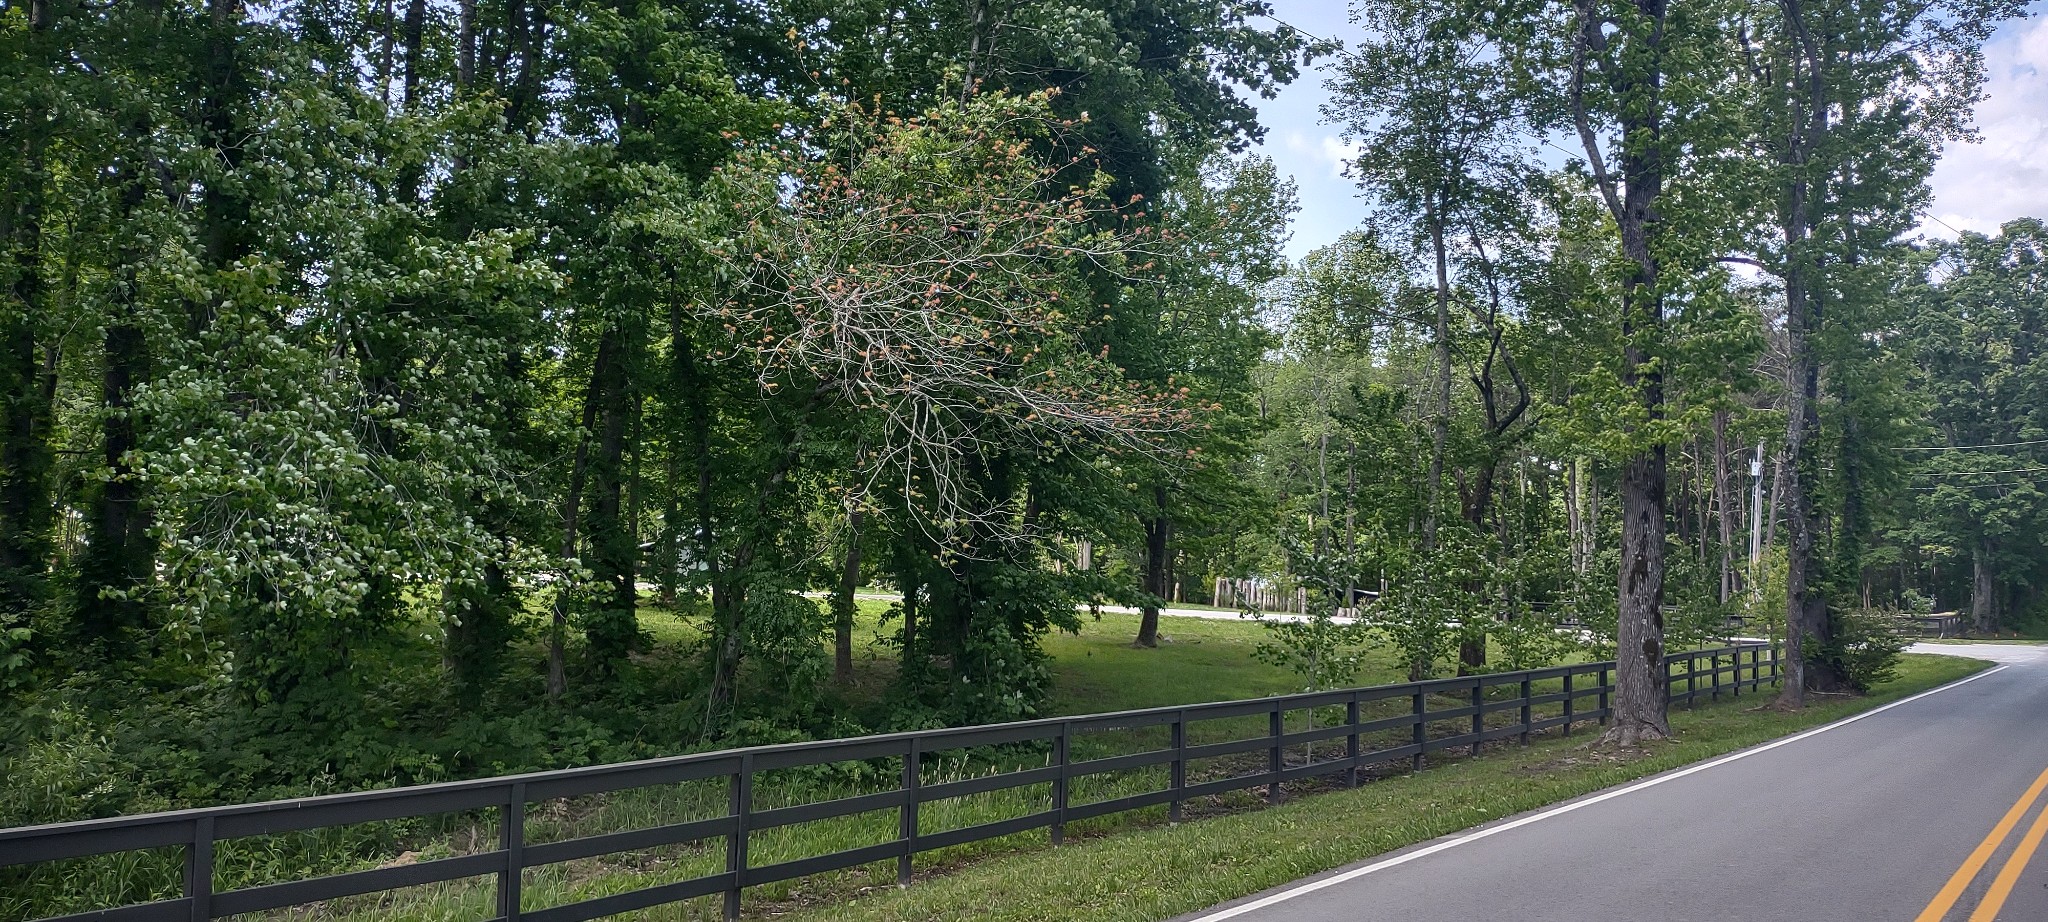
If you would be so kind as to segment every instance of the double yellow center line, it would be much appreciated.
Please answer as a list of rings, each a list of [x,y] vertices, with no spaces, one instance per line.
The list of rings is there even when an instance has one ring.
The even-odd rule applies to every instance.
[[[1942,922],[1969,886],[2048,787],[2048,770],[2044,770],[1973,851],[1923,911],[1916,917],[1915,922]],[[1968,922],[1992,922],[2012,892],[2021,874],[2048,833],[2048,810],[2044,810],[2035,819],[1997,874],[1980,902],[1968,917]]]

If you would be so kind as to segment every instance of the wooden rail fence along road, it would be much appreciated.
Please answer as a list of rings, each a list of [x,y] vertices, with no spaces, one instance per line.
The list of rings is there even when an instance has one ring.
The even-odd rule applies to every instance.
[[[182,896],[60,917],[65,920],[195,922],[437,882],[496,876],[496,921],[573,922],[721,893],[727,918],[736,918],[747,887],[894,860],[900,884],[910,880],[913,855],[1040,828],[1059,844],[1068,824],[1119,812],[1164,806],[1176,822],[1188,801],[1261,786],[1276,800],[1283,782],[1320,777],[1355,786],[1364,770],[1383,765],[1421,767],[1425,754],[1449,750],[1477,752],[1483,743],[1606,721],[1615,663],[1595,663],[1255,699],[739,749],[504,777],[0,830],[0,868],[149,849],[181,849],[184,863]],[[216,892],[215,845],[248,837],[477,811],[495,816],[496,848],[459,856]],[[723,816],[541,843],[526,841],[529,811],[563,799],[690,782],[722,783],[727,793]],[[579,902],[533,908],[521,897],[524,870],[636,850],[723,840],[724,870]],[[1667,656],[1668,689],[1674,705],[1741,693],[1778,681],[1778,651],[1768,644],[1742,644]],[[750,838],[766,830],[879,811],[896,811],[897,836],[878,844],[764,864],[749,861]],[[756,803],[756,783],[765,774],[854,761],[901,771],[892,790],[765,807]],[[959,828],[925,832],[919,810],[941,800],[1037,785],[1051,789],[1047,809]],[[1042,765],[929,783],[933,767],[993,746],[1044,753]],[[1154,789],[1086,802],[1073,801],[1077,778],[1149,768],[1163,783]],[[1131,731],[1151,733],[1152,749],[1093,758],[1089,737]],[[1212,778],[1192,770],[1195,765],[1237,767],[1241,773]],[[1304,718],[1306,729],[1290,730],[1290,715]]]

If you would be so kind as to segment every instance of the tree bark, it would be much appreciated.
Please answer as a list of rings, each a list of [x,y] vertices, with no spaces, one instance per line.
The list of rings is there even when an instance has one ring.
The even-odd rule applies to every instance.
[[[601,339],[599,349],[593,360],[592,383],[586,390],[569,480],[562,499],[562,539],[559,553],[563,569],[551,609],[548,656],[547,694],[550,702],[558,701],[566,690],[566,637],[570,599],[577,574],[570,564],[577,559],[583,495],[589,472],[591,432],[596,424],[600,408],[600,392],[595,382],[608,374],[605,366],[616,360],[607,347],[611,340],[606,337]]]
[[[1733,564],[1734,530],[1737,518],[1731,473],[1728,461],[1727,431],[1730,418],[1729,412],[1725,409],[1715,412],[1713,435],[1713,483],[1714,505],[1717,512],[1719,547],[1717,554],[1719,566],[1719,601],[1726,606],[1737,593],[1736,575],[1737,571]]]
[[[1157,647],[1161,600],[1168,594],[1167,561],[1172,525],[1167,509],[1167,487],[1157,485],[1154,489],[1155,513],[1146,523],[1145,566],[1143,588],[1146,595],[1141,611],[1141,622],[1134,646],[1146,648]]]
[[[1991,548],[1986,544],[1980,543],[1972,549],[1972,591],[1970,605],[1972,628],[1975,633],[1988,636],[1995,633],[1999,625],[1999,601],[1996,574],[1991,561]]]
[[[1438,522],[1447,446],[1452,380],[1449,321],[1449,284],[1446,246],[1440,204],[1431,197],[1429,214],[1425,216],[1430,231],[1435,271],[1435,305],[1433,357],[1434,385],[1434,402],[1431,432],[1431,451],[1427,483],[1427,506],[1424,512],[1422,544],[1426,553],[1437,547]]]
[[[1586,528],[1582,509],[1581,486],[1580,488],[1582,460],[1574,457],[1566,469],[1565,503],[1567,514],[1568,539],[1572,569],[1575,575],[1583,577],[1587,570],[1587,557],[1584,546]]]
[[[901,597],[900,605],[903,622],[900,648],[901,660],[900,670],[906,672],[912,669],[918,661],[919,592],[922,585],[917,550],[912,537],[904,536],[899,539],[896,549],[895,576]]]
[[[593,663],[601,674],[612,674],[637,638],[637,534],[633,524],[622,514],[627,472],[624,462],[626,435],[641,405],[632,389],[634,355],[638,332],[619,322],[609,328],[599,352],[612,358],[593,369],[590,401],[600,408],[596,450],[589,466],[592,495],[588,523],[590,568],[594,577],[604,586],[606,596],[585,627]]]

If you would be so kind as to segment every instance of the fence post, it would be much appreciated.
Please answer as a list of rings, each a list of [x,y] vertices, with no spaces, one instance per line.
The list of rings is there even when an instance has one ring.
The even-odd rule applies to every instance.
[[[906,794],[905,802],[899,812],[899,838],[904,842],[904,852],[898,859],[897,875],[899,887],[907,887],[911,879],[919,825],[919,799],[921,780],[921,737],[911,736],[908,741],[902,771],[902,786]]]
[[[1711,683],[1711,700],[1718,702],[1720,695],[1722,682],[1721,681],[1722,671],[1719,661],[1719,651],[1711,659],[1712,664]]]
[[[1564,695],[1563,708],[1563,735],[1570,737],[1575,716],[1574,675],[1568,667],[1562,679],[1562,686]]]
[[[1603,726],[1607,725],[1610,719],[1610,695],[1612,687],[1610,669],[1604,666],[1599,670],[1600,682],[1600,691],[1598,697],[1598,707],[1600,711],[1599,724]]]
[[[1269,750],[1269,770],[1271,777],[1268,787],[1267,798],[1269,804],[1278,804],[1280,795],[1280,773],[1283,767],[1281,738],[1284,731],[1284,707],[1276,702],[1269,716],[1269,724],[1271,739]]]
[[[743,754],[738,771],[730,777],[729,796],[729,810],[734,819],[734,831],[728,839],[727,868],[732,877],[731,885],[724,893],[724,916],[727,922],[735,922],[740,918],[742,890],[746,884],[745,873],[748,861],[749,815],[751,808],[752,786],[752,754]]]
[[[210,816],[201,816],[194,820],[193,840],[186,854],[184,893],[190,901],[190,919],[194,922],[207,922],[212,918],[210,903],[212,894],[214,854],[214,819]]]
[[[1733,668],[1732,674],[1731,697],[1739,698],[1742,687],[1742,661],[1743,647],[1739,646],[1733,648],[1732,664]]]
[[[1522,731],[1520,735],[1521,744],[1527,746],[1530,742],[1532,732],[1532,683],[1528,678],[1524,678],[1520,683]]]
[[[1055,743],[1055,757],[1058,770],[1053,795],[1054,821],[1051,830],[1051,843],[1056,846],[1064,843],[1064,827],[1069,800],[1069,738],[1073,728],[1070,722],[1062,722]]]
[[[1169,815],[1169,824],[1176,824],[1182,821],[1182,799],[1180,794],[1186,787],[1186,726],[1185,709],[1176,712],[1171,729],[1171,741],[1176,756],[1171,764],[1170,789],[1174,793],[1170,802]]]
[[[1697,652],[1688,652],[1686,659],[1687,663],[1686,684],[1687,689],[1686,696],[1686,706],[1688,710],[1693,709],[1696,698]]]
[[[1471,704],[1476,711],[1471,716],[1471,732],[1474,737],[1471,746],[1471,754],[1476,757],[1481,754],[1481,742],[1478,737],[1484,733],[1484,689],[1483,680],[1475,675],[1471,693]]]
[[[1412,758],[1411,770],[1420,771],[1424,766],[1424,759],[1427,743],[1425,715],[1426,715],[1426,695],[1419,690],[1412,695],[1412,710],[1414,721],[1412,727],[1412,744],[1417,748]]]
[[[1358,728],[1360,721],[1360,708],[1359,693],[1354,689],[1351,699],[1347,704],[1346,717],[1348,732],[1346,740],[1346,756],[1348,764],[1346,775],[1346,787],[1356,787],[1359,781],[1359,768],[1360,742]]]
[[[498,917],[506,922],[517,922],[522,911],[524,822],[526,809],[526,786],[524,782],[512,784],[507,793],[506,801],[501,807],[500,832],[500,847],[505,853],[505,863],[498,880]]]

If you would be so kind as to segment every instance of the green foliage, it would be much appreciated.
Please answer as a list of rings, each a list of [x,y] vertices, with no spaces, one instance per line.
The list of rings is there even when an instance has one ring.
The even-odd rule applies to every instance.
[[[1346,595],[1361,584],[1362,573],[1355,555],[1292,536],[1282,536],[1289,553],[1290,570],[1307,593],[1306,613],[1299,615],[1269,615],[1252,604],[1240,614],[1261,624],[1266,635],[1253,652],[1261,661],[1290,670],[1301,681],[1303,692],[1345,687],[1352,684],[1361,667],[1371,628],[1353,612],[1355,603]]]
[[[1899,658],[1909,641],[1898,632],[1899,611],[1887,609],[1851,607],[1831,611],[1831,637],[1810,651],[1808,656],[1818,661],[1836,664],[1856,691],[1867,692],[1894,679],[1898,672]]]
[[[2036,603],[2044,579],[2042,535],[2048,534],[2048,497],[2037,474],[2048,421],[2041,408],[2048,366],[2036,344],[2048,328],[2048,231],[2038,219],[2012,221],[1996,236],[1967,234],[1954,244],[1931,244],[1917,256],[1910,284],[1900,294],[1899,341],[1912,366],[1908,399],[1926,415],[1914,452],[1895,452],[1908,465],[1900,508],[1872,510],[1882,530],[1876,551],[1891,548],[1896,585],[1932,597],[1941,609],[1962,611],[1973,629],[1989,633],[2009,626],[2009,620]]]

